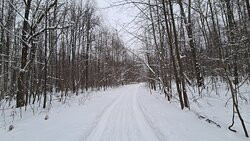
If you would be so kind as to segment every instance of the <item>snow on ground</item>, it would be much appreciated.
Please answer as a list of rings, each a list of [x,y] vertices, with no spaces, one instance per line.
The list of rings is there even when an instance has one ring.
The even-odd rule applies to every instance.
[[[234,133],[228,130],[227,126],[231,122],[227,120],[231,118],[229,113],[221,111],[225,107],[219,108],[218,107],[224,104],[224,100],[221,104],[216,105],[217,109],[210,108],[200,101],[200,105],[204,105],[204,107],[192,105],[194,108],[190,111],[186,109],[182,111],[177,103],[169,103],[160,95],[155,92],[150,93],[148,89],[142,84],[133,84],[131,85],[124,86],[106,91],[96,92],[91,93],[92,97],[83,104],[81,104],[82,96],[79,96],[70,101],[66,106],[54,106],[48,113],[44,112],[35,115],[23,113],[23,119],[17,119],[12,123],[15,127],[14,130],[10,131],[1,126],[0,131],[0,141],[79,141],[201,141],[247,141],[242,132]],[[221,124],[221,128],[216,127],[216,126],[198,118],[196,114],[197,112],[211,117]],[[244,116],[249,122],[250,118],[250,115],[245,113]],[[45,114],[49,114],[49,120],[44,120]],[[1,119],[0,121],[2,126],[3,119]],[[6,118],[8,121],[8,117],[6,114]],[[249,123],[246,124],[249,128]],[[221,103],[215,101],[214,103]],[[216,110],[214,113],[211,111]]]
[[[232,113],[233,106],[231,96],[231,94],[228,88],[225,83],[222,83],[218,81],[216,85],[217,89],[218,90],[212,90],[212,86],[207,84],[208,88],[203,91],[202,98],[196,97],[195,99],[197,100],[192,99],[191,102],[191,111],[192,111],[206,117],[206,118],[210,119],[218,124],[223,128],[226,129],[231,125],[233,111]],[[239,104],[239,108],[242,116],[245,122],[245,124],[248,130],[248,135],[250,132],[250,103],[249,105],[250,97],[250,89],[249,84],[245,83],[245,84],[241,86],[239,90],[239,94],[240,96],[238,100]],[[239,119],[236,113],[235,114],[235,123],[232,129],[234,129],[238,132],[237,134],[244,136],[244,133]],[[199,94],[193,94],[197,96]]]

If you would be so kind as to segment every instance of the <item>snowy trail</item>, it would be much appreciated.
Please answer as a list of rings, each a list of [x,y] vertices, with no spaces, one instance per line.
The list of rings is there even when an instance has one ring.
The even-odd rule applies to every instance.
[[[49,113],[49,120],[44,120],[45,113],[38,114],[34,116],[26,112],[27,115],[23,115],[23,119],[16,120],[14,124],[15,128],[14,130],[9,132],[4,128],[0,127],[0,141],[83,141],[202,141],[248,141],[245,137],[239,134],[232,133],[227,129],[227,125],[221,128],[218,128],[201,120],[192,112],[188,110],[180,110],[179,105],[177,104],[167,102],[165,98],[160,95],[156,92],[150,93],[148,89],[144,87],[144,84],[133,84],[107,90],[108,91],[93,92],[91,98],[83,104],[79,104],[80,97],[76,97],[69,101],[69,106],[54,103],[54,106]]]
[[[109,106],[105,113],[103,113],[100,119],[100,120],[96,126],[91,132],[91,134],[87,137],[87,141],[106,141],[108,140],[117,141],[115,140],[124,141],[132,140],[137,141],[157,141],[158,139],[154,131],[148,123],[143,114],[143,113],[139,107],[137,97],[139,87],[137,85],[133,85],[135,86],[131,87],[127,90],[120,93],[121,96]]]

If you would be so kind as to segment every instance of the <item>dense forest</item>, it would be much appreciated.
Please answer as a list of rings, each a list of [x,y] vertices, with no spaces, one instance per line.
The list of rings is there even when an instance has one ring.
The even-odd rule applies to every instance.
[[[151,88],[156,90],[158,85],[164,91],[165,95],[170,102],[174,95],[172,91],[177,92],[181,108],[182,109],[185,107],[190,108],[189,100],[190,94],[187,93],[187,88],[192,87],[199,93],[201,97],[203,92],[206,88],[205,80],[211,79],[214,86],[219,80],[227,84],[230,91],[234,108],[234,112],[240,119],[246,136],[248,136],[239,108],[238,99],[243,99],[239,93],[240,87],[245,83],[249,83],[250,69],[250,9],[249,0],[155,0],[139,1],[126,0],[114,4],[114,6],[121,5],[133,5],[140,11],[139,22],[143,22],[141,29],[143,34],[133,34],[136,38],[140,39],[143,43],[144,52],[148,70],[148,81]]]
[[[190,108],[190,95],[187,90],[191,88],[202,97],[209,79],[214,87],[219,81],[225,83],[229,89],[233,106],[233,115],[232,124],[229,129],[234,125],[235,114],[239,118],[246,137],[249,137],[238,103],[239,99],[248,100],[239,94],[242,85],[250,82],[250,0],[124,0],[115,2],[109,7],[127,6],[136,8],[139,12],[134,21],[138,26],[140,32],[130,34],[141,42],[140,54],[127,48],[116,29],[111,28],[103,24],[102,17],[98,14],[95,1],[89,0],[77,0],[73,1],[63,0],[1,0],[0,9],[0,101],[15,102],[15,108],[23,107],[36,103],[42,103],[43,109],[51,102],[55,93],[60,94],[59,100],[64,101],[68,95],[76,95],[84,91],[105,89],[134,82],[146,81],[151,89],[163,91],[167,100],[178,99],[181,109]]]
[[[1,76],[0,85],[1,92],[0,99],[6,99],[9,101],[16,99],[16,107],[20,107],[43,100],[43,107],[46,108],[46,102],[51,101],[51,96],[47,93],[57,92],[61,92],[61,99],[67,96],[69,92],[77,95],[80,90],[97,89],[124,84],[137,80],[136,74],[132,73],[136,68],[133,56],[124,49],[124,45],[114,29],[110,29],[102,24],[102,20],[96,11],[95,3],[92,1],[59,1],[55,0],[51,1],[35,0],[20,1],[18,0],[1,0],[1,48],[1,67],[0,72]]]

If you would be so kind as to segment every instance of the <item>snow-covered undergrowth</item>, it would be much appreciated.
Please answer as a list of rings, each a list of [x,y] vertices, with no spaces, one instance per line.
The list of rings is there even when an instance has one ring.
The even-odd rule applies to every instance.
[[[82,94],[67,99],[65,104],[54,100],[50,109],[42,110],[42,108],[36,108],[34,114],[32,108],[27,108],[26,112],[22,111],[22,118],[20,118],[18,109],[16,109],[15,117],[13,121],[13,109],[8,109],[4,112],[5,118],[3,118],[3,113],[1,113],[0,124],[1,124],[0,133],[0,141],[53,141],[57,140],[64,141],[120,141],[199,141],[245,141],[250,140],[245,137],[240,124],[237,119],[234,127],[237,131],[237,133],[232,132],[226,128],[231,124],[232,110],[232,103],[229,99],[231,94],[227,92],[225,84],[217,83],[217,94],[208,87],[208,91],[204,90],[201,97],[198,96],[199,94],[190,89],[189,96],[191,106],[191,110],[186,109],[181,110],[178,101],[173,99],[170,103],[165,99],[163,93],[161,96],[158,91],[151,91],[142,84],[135,84],[123,86],[105,91],[101,91]],[[242,99],[239,99],[242,115],[245,120],[248,130],[250,130],[250,108],[249,103]],[[250,100],[249,93],[250,89],[246,83],[242,87],[240,92],[245,99]],[[210,119],[221,127],[207,122],[206,119]],[[8,131],[9,125],[14,125],[14,130]],[[203,115],[206,118],[202,118],[197,115]],[[48,119],[45,120],[46,115],[48,115]]]
[[[228,127],[232,124],[233,109],[233,104],[229,87],[227,84],[219,79],[215,79],[216,83],[209,79],[205,80],[205,86],[199,94],[198,90],[192,87],[188,87],[188,93],[190,105],[190,111],[197,115],[200,120],[207,122],[207,123],[219,128],[225,129],[229,131]],[[250,86],[250,82],[246,81],[246,82],[242,83],[238,90],[238,103],[240,110],[242,116],[245,122],[245,124],[248,130],[248,135],[250,132]],[[235,123],[232,129],[236,130],[238,135],[245,136],[243,130],[242,126],[238,117],[235,112]],[[175,100],[173,105],[180,107],[179,103]],[[160,92],[156,92],[155,96],[156,95]],[[177,95],[174,96],[178,97]]]
[[[210,80],[208,83],[207,81],[207,86],[202,92],[201,97],[197,92],[193,92],[194,97],[191,98],[191,111],[193,111],[200,115],[204,116],[207,119],[209,119],[218,124],[223,128],[227,129],[231,124],[232,122],[233,108],[233,104],[230,91],[229,88],[226,83],[219,82],[218,80],[216,84],[210,84],[211,82]],[[238,90],[238,103],[240,110],[242,116],[244,120],[247,127],[249,134],[250,128],[250,84],[246,83],[244,83]],[[244,133],[239,119],[236,113],[235,114],[235,123],[232,129],[236,130],[238,132],[237,134],[244,136]]]
[[[112,101],[112,98],[115,98],[113,93],[116,93],[116,88],[110,89],[104,90],[79,93],[78,96],[70,94],[67,97],[60,100],[59,98],[61,94],[60,93],[56,93],[52,95],[52,101],[50,105],[49,103],[45,109],[42,108],[42,99],[40,103],[31,104],[21,109],[15,107],[15,101],[10,102],[2,101],[0,109],[1,109],[0,118],[0,141],[1,141],[1,134],[7,134],[11,135],[12,130],[8,132],[10,125],[14,125],[14,132],[18,131],[25,132],[23,139],[25,139],[25,134],[29,135],[32,134],[21,129],[25,129],[32,130],[36,128],[32,122],[36,122],[38,128],[43,128],[43,124],[48,122],[45,122],[45,118],[47,117],[49,121],[57,120],[61,114],[65,114],[64,118],[67,118],[68,112],[72,110],[75,114],[79,114],[75,110],[81,110],[81,108],[85,109],[87,104],[91,103],[92,99],[103,101],[107,99]],[[93,104],[98,106],[98,102]],[[46,125],[43,130],[47,129]],[[113,96],[109,99],[110,95]],[[97,110],[92,112],[98,112]],[[56,125],[51,124],[55,127]],[[43,136],[42,134],[37,135]],[[69,115],[72,116],[74,115]]]

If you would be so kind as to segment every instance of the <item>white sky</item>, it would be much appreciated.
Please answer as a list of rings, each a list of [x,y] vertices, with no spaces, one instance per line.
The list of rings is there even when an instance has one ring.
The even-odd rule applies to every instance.
[[[108,27],[117,29],[118,33],[124,42],[126,46],[134,49],[135,48],[141,48],[138,46],[140,45],[135,43],[137,40],[130,34],[127,32],[133,32],[137,29],[136,25],[132,22],[131,24],[131,22],[135,17],[138,13],[137,9],[134,7],[125,6],[109,7],[116,2],[121,1],[119,0],[96,0],[97,3],[98,13],[99,11],[104,21],[104,25],[105,23]]]

